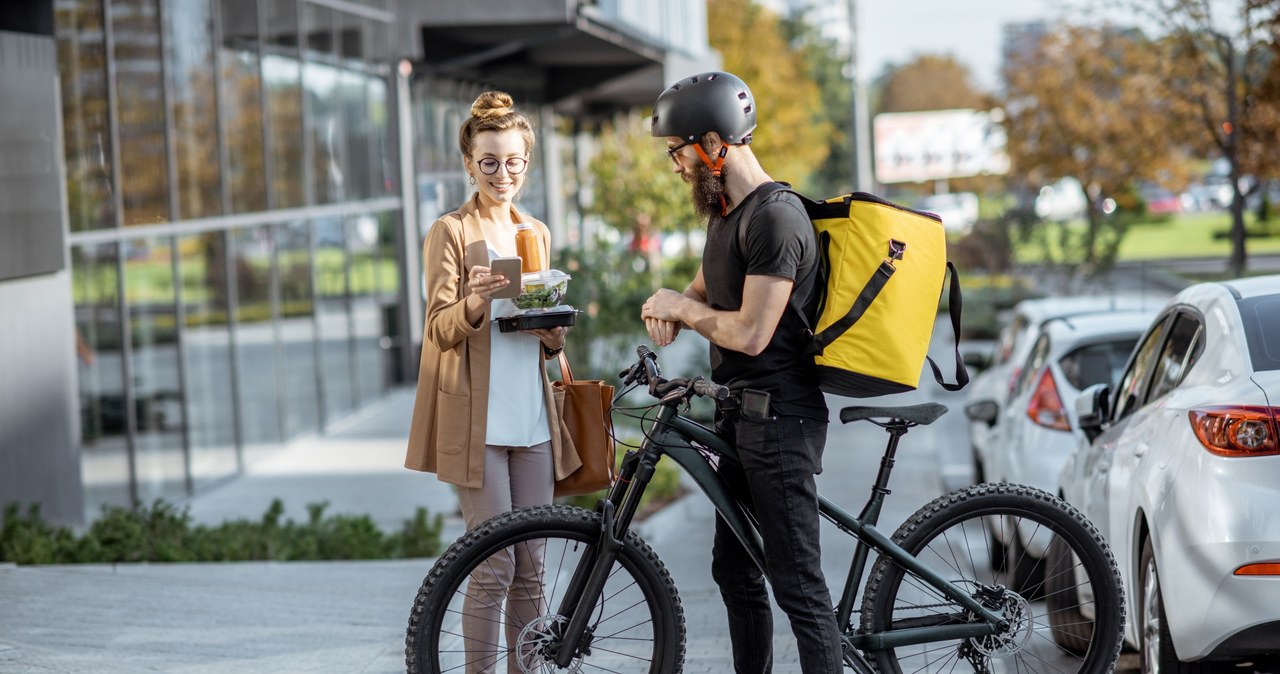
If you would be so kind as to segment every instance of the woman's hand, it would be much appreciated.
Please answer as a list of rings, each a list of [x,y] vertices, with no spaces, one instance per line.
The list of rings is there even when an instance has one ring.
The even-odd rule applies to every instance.
[[[471,292],[485,302],[491,301],[494,293],[508,285],[510,281],[501,274],[493,274],[490,268],[478,265],[471,268],[468,275],[467,286]]]
[[[538,337],[546,350],[553,352],[563,349],[565,345],[566,335],[568,328],[564,326],[559,327],[536,329],[531,329],[528,332]]]

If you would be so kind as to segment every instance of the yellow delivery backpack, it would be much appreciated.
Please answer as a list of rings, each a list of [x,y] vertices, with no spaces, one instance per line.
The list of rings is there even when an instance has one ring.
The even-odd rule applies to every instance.
[[[817,232],[825,293],[815,321],[797,308],[810,331],[810,349],[821,374],[821,389],[831,394],[853,397],[867,397],[915,390],[924,361],[928,360],[937,382],[947,391],[959,390],[968,383],[968,375],[958,349],[962,298],[954,266],[946,258],[946,241],[941,219],[934,214],[911,210],[867,193],[857,192],[818,202],[793,192],[801,200]],[[955,383],[946,383],[940,369],[927,355],[941,293],[949,270],[951,275],[948,308],[955,340]],[[756,206],[771,192],[787,189],[776,182],[775,187],[761,192],[745,211],[739,227],[739,248],[744,251],[747,226]]]

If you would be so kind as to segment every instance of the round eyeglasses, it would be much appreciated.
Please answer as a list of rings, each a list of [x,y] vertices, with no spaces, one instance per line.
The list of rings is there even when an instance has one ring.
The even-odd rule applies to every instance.
[[[669,157],[674,163],[679,164],[680,162],[677,155],[683,148],[695,142],[694,140],[688,140],[666,150]]]
[[[508,174],[514,175],[522,173],[526,168],[528,163],[527,159],[517,157],[514,157],[501,161],[495,158],[484,158],[477,161],[479,167],[481,172],[486,175],[492,175],[496,174],[500,166],[505,165]]]

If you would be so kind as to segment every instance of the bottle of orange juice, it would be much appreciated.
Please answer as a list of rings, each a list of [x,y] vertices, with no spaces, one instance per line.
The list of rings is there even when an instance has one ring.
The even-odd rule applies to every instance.
[[[531,223],[517,223],[517,230],[515,242],[517,255],[522,259],[522,273],[530,273],[544,270],[546,265],[543,256],[543,250],[538,237]]]

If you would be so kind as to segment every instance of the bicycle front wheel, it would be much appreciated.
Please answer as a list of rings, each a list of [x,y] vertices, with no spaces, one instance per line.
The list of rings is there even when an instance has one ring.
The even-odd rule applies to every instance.
[[[871,653],[881,673],[961,671],[1102,673],[1112,671],[1121,647],[1124,611],[1118,567],[1100,534],[1075,508],[1048,493],[1021,485],[983,484],[945,495],[922,507],[893,534],[894,542],[1008,622],[1006,629],[994,635],[882,649]],[[886,633],[913,628],[976,622],[977,617],[915,574],[883,555],[872,568],[863,601],[862,628],[867,633]],[[1020,554],[1029,558],[1015,561],[1047,570],[1039,587],[1016,587],[1007,568],[992,568],[989,541],[1008,539],[1018,535]],[[995,533],[990,527],[1014,527]],[[1044,560],[1052,550],[1053,564]]]
[[[412,607],[406,639],[406,665],[410,674],[540,672],[621,672],[678,673],[682,670],[685,646],[683,613],[675,585],[664,566],[649,546],[632,531],[627,534],[572,659],[567,668],[558,668],[549,659],[571,617],[557,613],[574,573],[582,563],[591,563],[601,531],[601,514],[566,506],[544,506],[510,512],[485,522],[459,539],[442,554],[424,581]]]

